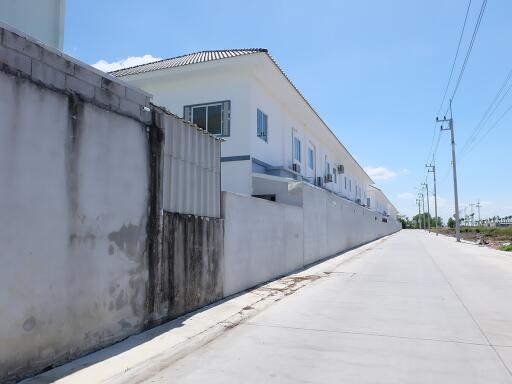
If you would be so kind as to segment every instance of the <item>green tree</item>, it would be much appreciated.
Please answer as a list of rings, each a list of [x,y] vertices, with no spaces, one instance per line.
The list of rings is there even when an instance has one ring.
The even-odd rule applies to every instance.
[[[430,221],[430,226],[431,228],[435,228],[435,218],[433,217],[428,213],[423,213],[420,215],[415,215],[412,219],[412,223],[411,221],[412,227],[410,228],[420,228],[420,227],[423,222],[423,225],[427,228],[428,228],[428,224]],[[438,216],[438,227],[441,227],[443,223],[442,219]]]
[[[413,222],[405,215],[398,215],[397,219],[401,222],[402,228],[403,229],[407,229],[414,228],[416,227],[414,222]]]
[[[449,218],[447,223],[448,227],[453,228],[455,227],[455,220],[451,217]]]

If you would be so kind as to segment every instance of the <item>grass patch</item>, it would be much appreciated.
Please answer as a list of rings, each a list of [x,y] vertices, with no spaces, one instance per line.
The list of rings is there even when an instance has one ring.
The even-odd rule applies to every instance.
[[[497,248],[497,249],[503,251],[512,252],[512,245],[502,245],[498,247]]]

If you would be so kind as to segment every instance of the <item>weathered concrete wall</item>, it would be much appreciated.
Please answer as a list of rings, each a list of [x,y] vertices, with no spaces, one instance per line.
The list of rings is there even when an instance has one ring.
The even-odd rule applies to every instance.
[[[147,251],[152,240],[147,236],[149,219],[160,207],[151,208],[149,202],[154,193],[151,172],[151,149],[153,130],[145,124],[148,116],[143,107],[149,106],[149,97],[64,56],[56,54],[33,42],[0,27],[0,246],[2,265],[0,272],[0,382],[21,377],[90,351],[139,331],[147,319],[148,260]]]
[[[303,207],[292,206],[222,191],[222,200],[221,209],[224,220],[224,295],[228,296],[301,268],[307,265],[399,230],[401,225],[395,220],[389,217],[387,223],[383,222],[381,215],[324,190],[299,182],[292,193],[301,195]]]
[[[119,340],[155,323],[187,312],[221,298],[223,291],[223,226],[220,217],[220,141],[162,109],[150,104],[148,95],[69,57],[0,26],[0,176],[0,252],[2,263],[0,270],[0,382],[17,379]],[[217,216],[213,218],[163,213],[164,203],[170,203],[169,209],[179,212]],[[180,178],[189,171],[191,177]],[[187,196],[200,190],[202,194]]]
[[[146,129],[143,123],[104,110],[66,95],[43,89],[29,81],[0,72],[0,93],[9,96],[0,98],[0,226],[0,241],[2,258],[0,300],[0,378],[38,370],[136,332],[144,322],[146,271],[146,230],[148,199],[148,157]]]
[[[162,236],[162,252],[155,269],[158,270],[156,287],[155,304],[152,320],[158,322],[176,317],[221,299],[223,295],[223,272],[224,268],[223,255],[223,220],[219,218],[202,217],[168,212],[164,212]]]

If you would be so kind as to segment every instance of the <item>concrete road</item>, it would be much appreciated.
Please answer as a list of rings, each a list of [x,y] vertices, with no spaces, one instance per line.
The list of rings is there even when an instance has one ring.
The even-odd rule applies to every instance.
[[[198,350],[169,365],[162,364],[134,381],[150,383],[389,383],[512,383],[512,257],[502,252],[467,244],[456,244],[453,239],[417,231],[402,231],[375,245],[368,251],[358,255],[337,268],[326,278],[319,279],[234,328]]]

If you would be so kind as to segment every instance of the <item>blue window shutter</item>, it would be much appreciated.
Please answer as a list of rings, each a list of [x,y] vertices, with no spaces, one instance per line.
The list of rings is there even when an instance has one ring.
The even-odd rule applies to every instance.
[[[230,108],[230,101],[225,101],[222,106],[222,136],[230,136],[230,113],[231,115]]]

